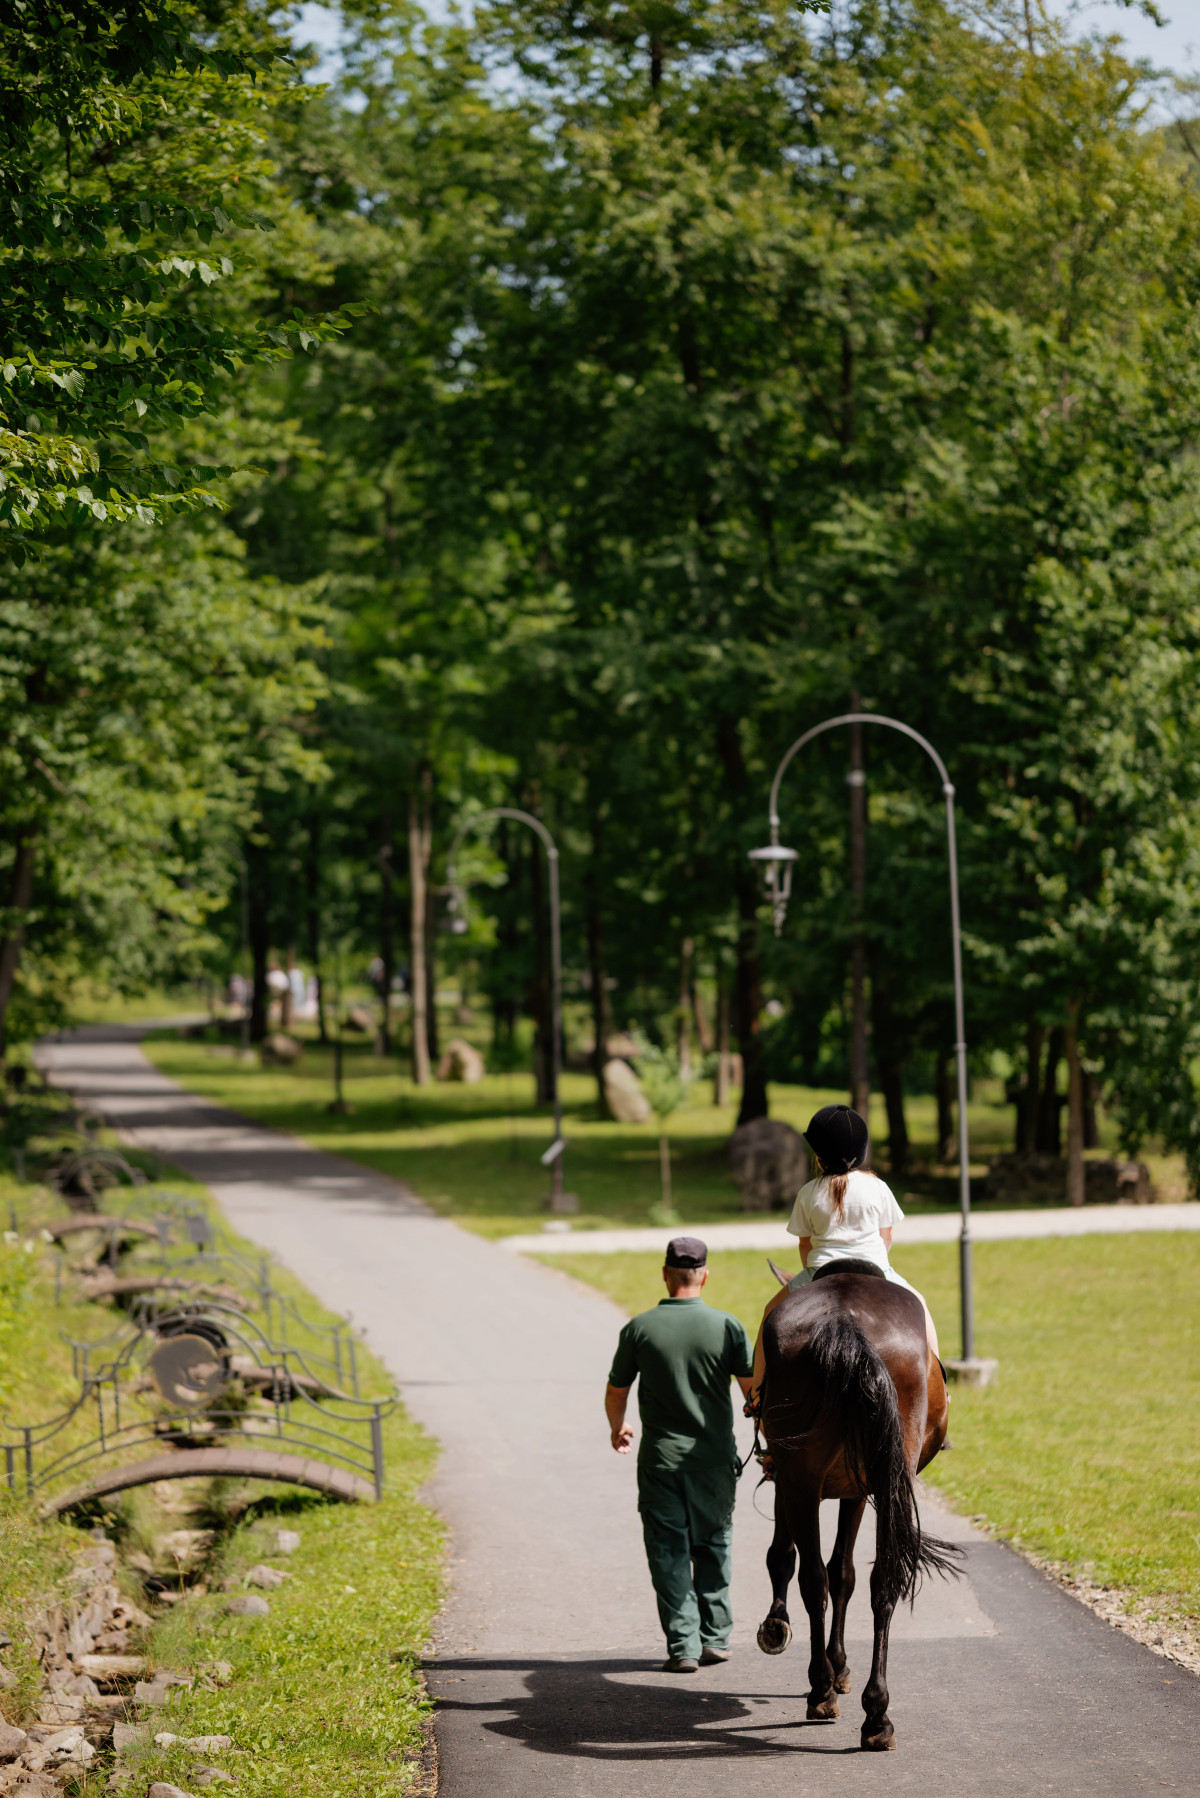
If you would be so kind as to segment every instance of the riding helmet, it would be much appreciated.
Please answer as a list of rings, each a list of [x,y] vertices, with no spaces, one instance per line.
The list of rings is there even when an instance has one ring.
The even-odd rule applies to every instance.
[[[868,1127],[858,1113],[845,1104],[834,1104],[822,1108],[813,1116],[803,1136],[828,1175],[846,1174],[863,1164],[868,1146]]]

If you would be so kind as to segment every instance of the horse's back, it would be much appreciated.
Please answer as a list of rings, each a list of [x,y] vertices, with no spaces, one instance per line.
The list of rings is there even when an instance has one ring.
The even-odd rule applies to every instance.
[[[821,1415],[838,1401],[829,1388],[829,1356],[832,1338],[865,1339],[865,1353],[879,1359],[893,1387],[912,1472],[916,1472],[938,1452],[945,1437],[947,1398],[939,1364],[928,1350],[923,1307],[914,1293],[881,1277],[848,1271],[830,1274],[790,1294],[768,1315],[762,1336],[766,1364],[764,1426],[769,1444],[774,1436],[782,1453],[804,1439],[814,1478],[819,1467],[826,1497],[849,1496],[851,1486],[834,1446],[835,1418]]]

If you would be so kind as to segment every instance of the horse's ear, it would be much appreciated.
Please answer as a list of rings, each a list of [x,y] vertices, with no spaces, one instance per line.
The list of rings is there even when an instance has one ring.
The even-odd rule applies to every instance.
[[[791,1276],[782,1270],[768,1256],[768,1265],[781,1286],[785,1287],[789,1284]]]

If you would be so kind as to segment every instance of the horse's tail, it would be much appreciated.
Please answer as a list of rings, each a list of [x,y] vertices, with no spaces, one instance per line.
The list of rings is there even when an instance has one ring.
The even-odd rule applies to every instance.
[[[908,1464],[896,1388],[883,1360],[859,1324],[843,1312],[822,1321],[808,1339],[804,1354],[822,1402],[835,1410],[842,1430],[847,1468],[873,1498],[877,1515],[876,1571],[888,1604],[914,1599],[924,1574],[936,1572],[943,1577],[961,1572],[962,1549],[923,1533],[921,1526],[914,1482]]]

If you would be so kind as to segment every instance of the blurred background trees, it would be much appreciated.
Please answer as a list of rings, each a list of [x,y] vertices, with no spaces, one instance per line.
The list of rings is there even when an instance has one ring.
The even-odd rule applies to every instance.
[[[446,932],[445,850],[472,810],[513,803],[544,817],[563,851],[569,1052],[600,1076],[609,1037],[637,1025],[685,1074],[740,1058],[740,1118],[765,1114],[772,1080],[844,1085],[849,1074],[848,742],[823,738],[785,778],[783,838],[801,851],[785,935],[770,937],[746,850],[763,839],[770,773],[798,733],[851,703],[904,718],[937,744],[958,785],[972,1052],[1010,1081],[1016,1147],[1058,1150],[1067,1066],[1117,1113],[1129,1147],[1155,1133],[1197,1164],[1197,641],[1200,205],[1190,134],[1150,123],[1141,77],[1111,40],[1070,41],[1034,7],[850,0],[827,13],[783,5],[489,5],[446,25],[402,4],[345,5],[339,72],[324,88],[301,80],[268,13],[242,1],[183,13],[178,67],[140,62],[118,92],[140,95],[137,118],[93,105],[83,136],[36,106],[17,148],[24,180],[62,204],[150,184],[157,275],[126,203],[101,221],[109,293],[135,321],[79,372],[121,412],[147,387],[145,437],[124,431],[116,527],[79,499],[7,515],[29,560],[0,577],[8,896],[0,987],[21,1033],[69,1006],[73,978],[255,973],[259,1037],[272,961],[323,971],[335,938],[374,987],[380,1048],[422,1075],[439,1056],[438,979],[486,1003],[493,1063],[549,1068],[548,944],[539,846],[503,829],[474,849],[469,932]],[[870,1078],[887,1099],[893,1167],[904,1168],[904,1092],[937,1090],[947,1136],[952,1015],[940,793],[916,749],[868,731],[865,927]],[[80,295],[24,325],[21,371],[76,360],[89,307]],[[169,466],[190,493],[223,468],[226,514],[174,517],[155,497]],[[229,241],[218,279],[179,274],[177,243],[203,227]],[[57,422],[99,465],[117,467],[99,411]],[[25,282],[68,252],[12,248]],[[25,419],[20,445],[54,446]]]

